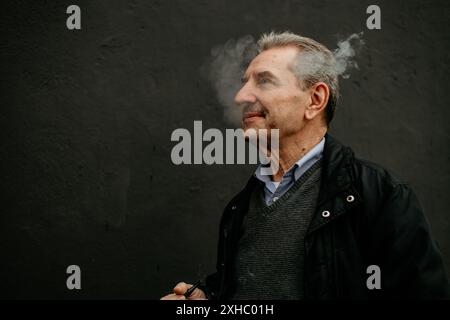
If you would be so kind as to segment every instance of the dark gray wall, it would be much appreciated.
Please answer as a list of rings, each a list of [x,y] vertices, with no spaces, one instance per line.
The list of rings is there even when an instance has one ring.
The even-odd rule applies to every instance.
[[[254,168],[250,166],[174,166],[170,160],[170,134],[177,127],[192,129],[194,120],[203,120],[204,127],[225,128],[221,108],[210,85],[198,72],[214,46],[247,34],[257,37],[263,31],[288,29],[316,39],[334,49],[338,39],[355,32],[365,31],[366,46],[358,58],[360,69],[342,83],[342,101],[331,131],[339,139],[352,147],[360,157],[380,163],[411,183],[422,202],[447,264],[450,265],[449,214],[450,161],[449,144],[450,98],[447,71],[450,65],[448,24],[449,8],[448,1],[217,1],[74,1],[82,8],[82,31],[69,31],[66,27],[66,8],[73,1],[15,1],[2,4],[2,20],[1,171],[0,296],[14,298],[158,298],[180,280],[192,281],[214,269],[218,223],[222,208],[243,185]],[[82,291],[66,290],[66,267],[73,263],[82,268]],[[382,30],[366,30],[366,7],[377,3],[382,9]]]

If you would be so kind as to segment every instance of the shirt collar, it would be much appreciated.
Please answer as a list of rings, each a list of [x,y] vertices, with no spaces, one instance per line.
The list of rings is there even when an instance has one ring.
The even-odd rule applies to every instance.
[[[287,171],[283,177],[284,178],[292,175],[292,170],[295,181],[299,179],[304,172],[314,163],[321,158],[323,153],[325,142],[325,137],[323,137],[319,143],[314,146],[311,150],[300,159]],[[254,174],[256,178],[264,183],[268,187],[270,191],[274,192],[279,184],[271,180],[271,176],[267,175],[262,175],[261,172],[263,165],[259,165]]]
[[[313,147],[307,154],[300,159],[294,164],[295,170],[294,172],[295,180],[298,180],[303,173],[313,164],[322,157],[323,152],[325,143],[325,137],[323,137],[320,142]]]

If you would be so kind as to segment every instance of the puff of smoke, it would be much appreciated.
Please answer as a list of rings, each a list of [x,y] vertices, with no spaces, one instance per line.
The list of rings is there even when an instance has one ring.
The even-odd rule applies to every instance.
[[[338,75],[342,76],[342,78],[347,79],[350,77],[350,70],[354,68],[359,69],[358,65],[354,59],[357,53],[362,47],[365,43],[362,38],[364,32],[356,33],[351,35],[346,39],[338,42],[337,46],[339,46],[332,52],[336,60],[336,71]]]
[[[211,58],[202,68],[202,72],[213,85],[215,91],[220,104],[224,106],[224,117],[227,122],[237,127],[240,125],[242,113],[241,115],[242,110],[234,104],[234,97],[242,85],[240,80],[250,62],[257,54],[257,49],[255,39],[250,35],[246,35],[236,40],[232,39],[228,40],[225,44],[214,47],[211,51]]]

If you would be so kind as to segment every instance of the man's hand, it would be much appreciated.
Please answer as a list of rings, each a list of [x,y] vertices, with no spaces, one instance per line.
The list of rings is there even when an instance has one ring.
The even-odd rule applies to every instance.
[[[175,287],[174,286],[173,293],[167,295],[161,298],[161,300],[206,300],[206,296],[205,294],[201,289],[197,288],[193,291],[189,297],[187,299],[184,295],[187,290],[194,285],[190,284],[187,284],[183,282],[179,282]]]

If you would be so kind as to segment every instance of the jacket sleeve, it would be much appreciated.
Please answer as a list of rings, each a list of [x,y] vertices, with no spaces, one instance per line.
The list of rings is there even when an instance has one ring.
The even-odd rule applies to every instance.
[[[428,222],[418,199],[410,187],[406,184],[396,184],[386,196],[378,216],[373,223],[372,234],[374,252],[373,261],[379,263],[381,274],[381,290],[373,290],[385,298],[411,298],[434,299],[450,299],[450,288],[444,263],[437,245],[432,238]]]
[[[208,300],[216,300],[217,298],[217,293],[219,288],[218,271],[207,276],[204,282],[200,287],[204,292]]]
[[[215,300],[219,299],[220,285],[220,280],[222,276],[221,271],[220,264],[221,262],[220,257],[223,256],[223,246],[225,239],[224,239],[221,231],[223,230],[227,215],[226,216],[227,209],[230,205],[229,203],[225,209],[222,215],[219,227],[219,238],[217,248],[217,253],[216,272],[208,275],[205,279],[204,283],[200,287],[205,293],[207,300]]]
[[[225,275],[228,274],[225,270],[225,264],[229,263],[226,256],[225,247],[228,241],[223,233],[234,225],[241,226],[243,213],[247,211],[248,207],[249,198],[254,187],[258,180],[252,176],[248,181],[244,189],[235,196],[226,206],[222,214],[219,229],[219,236],[217,250],[217,255],[216,272],[206,277],[204,285],[201,288],[205,293],[208,299],[213,300],[224,299],[223,295],[227,293],[229,288],[229,283],[226,283],[225,279]],[[239,234],[239,227],[234,229],[233,234]]]

